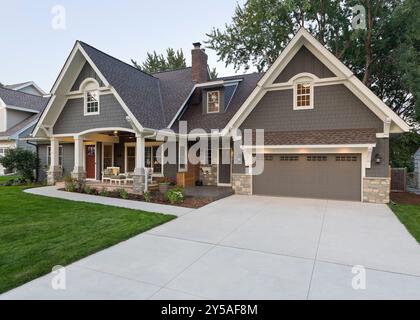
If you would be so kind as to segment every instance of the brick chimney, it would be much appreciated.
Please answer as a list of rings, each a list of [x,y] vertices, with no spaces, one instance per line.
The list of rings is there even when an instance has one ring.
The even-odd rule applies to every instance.
[[[201,43],[197,42],[193,44],[194,48],[192,50],[192,80],[196,83],[200,83],[205,82],[209,80],[208,69],[208,57],[204,49],[201,49]]]

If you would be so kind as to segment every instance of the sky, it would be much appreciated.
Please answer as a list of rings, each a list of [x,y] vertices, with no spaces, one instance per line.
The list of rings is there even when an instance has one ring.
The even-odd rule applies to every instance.
[[[206,36],[214,27],[223,29],[225,23],[230,23],[237,3],[242,5],[246,0],[138,0],[84,0],[58,0],[54,1],[46,0],[39,1],[27,0],[0,0],[0,83],[10,84],[34,80],[40,87],[49,92],[76,40],[81,40],[129,64],[131,57],[141,63],[145,58],[147,53],[155,50],[159,53],[164,53],[167,47],[182,48],[187,61],[187,66],[191,65],[191,53],[192,43],[198,41],[204,43]],[[210,67],[216,67],[220,76],[235,74],[233,68],[219,61],[215,51],[207,49]]]

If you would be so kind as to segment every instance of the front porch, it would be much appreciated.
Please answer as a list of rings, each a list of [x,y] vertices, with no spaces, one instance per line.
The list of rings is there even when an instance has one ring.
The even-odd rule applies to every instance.
[[[65,175],[69,175],[78,180],[85,180],[94,186],[114,188],[123,186],[128,189],[138,193],[144,192],[146,175],[148,176],[147,185],[152,186],[157,185],[158,180],[164,177],[162,161],[163,154],[159,153],[158,149],[161,143],[147,138],[143,135],[136,135],[131,129],[119,128],[111,128],[114,130],[91,130],[74,135],[57,135],[50,138],[50,144],[48,148],[48,162],[49,166],[48,181],[50,185],[54,184]],[[63,154],[63,145],[66,145],[66,155]],[[172,175],[175,179],[176,172]]]

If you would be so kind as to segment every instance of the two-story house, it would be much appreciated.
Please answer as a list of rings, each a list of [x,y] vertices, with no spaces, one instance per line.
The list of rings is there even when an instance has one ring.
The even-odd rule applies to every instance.
[[[262,195],[335,199],[387,203],[389,199],[389,134],[409,131],[408,125],[367,88],[350,70],[305,30],[301,29],[270,68],[265,72],[210,79],[205,51],[196,42],[192,51],[192,67],[154,74],[147,74],[78,40],[51,90],[52,97],[32,133],[32,139],[38,143],[38,155],[48,167],[48,180],[52,184],[64,174],[71,174],[74,178],[100,180],[103,169],[109,167],[119,167],[122,172],[132,172],[134,176],[134,190],[143,192],[145,169],[152,168],[155,177],[176,177],[177,173],[200,169],[200,178],[205,185],[232,186],[236,193]],[[188,127],[189,138],[206,137],[217,141],[228,137],[228,142],[215,149],[209,145],[201,164],[190,163],[189,154],[193,142],[181,143],[186,134],[181,130],[185,122]],[[166,152],[158,147],[164,142],[156,138],[166,129],[175,140],[176,163],[165,163]],[[246,130],[264,130],[264,142],[244,142],[242,133]],[[263,163],[264,170],[256,175],[255,162],[259,158]],[[241,153],[237,154],[234,147],[239,141]]]
[[[0,157],[4,156],[9,149],[19,147],[30,149],[35,151],[35,147],[25,141],[20,140],[21,137],[28,136],[32,131],[41,113],[45,107],[49,99],[45,92],[32,82],[26,82],[13,85],[0,86]],[[0,164],[0,175],[6,174],[5,170]]]

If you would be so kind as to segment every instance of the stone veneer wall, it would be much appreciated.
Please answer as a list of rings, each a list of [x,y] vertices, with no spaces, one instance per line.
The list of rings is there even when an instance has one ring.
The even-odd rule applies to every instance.
[[[252,193],[252,175],[232,173],[232,187],[234,190],[236,194],[247,195],[251,195]]]
[[[216,186],[217,184],[217,165],[214,165],[214,164],[210,166],[209,165],[205,166],[200,166],[206,168],[210,168],[210,172],[204,174],[200,167],[200,178],[203,183],[203,185],[208,186]]]
[[[386,204],[390,202],[390,178],[368,177],[363,178],[363,202],[375,203]]]

